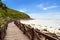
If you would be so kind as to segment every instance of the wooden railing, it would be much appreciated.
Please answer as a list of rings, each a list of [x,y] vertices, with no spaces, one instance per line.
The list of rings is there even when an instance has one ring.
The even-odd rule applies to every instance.
[[[5,34],[6,36],[6,32],[8,25],[8,23],[4,24],[1,28],[0,26],[0,40],[4,40]]]
[[[32,28],[30,25],[26,25],[19,22],[20,21],[15,20],[14,22],[15,26],[16,24],[18,28],[22,31],[23,31],[24,34],[28,36],[31,40],[60,40],[56,38],[51,36],[52,35],[43,34],[45,33],[40,32],[40,30]]]

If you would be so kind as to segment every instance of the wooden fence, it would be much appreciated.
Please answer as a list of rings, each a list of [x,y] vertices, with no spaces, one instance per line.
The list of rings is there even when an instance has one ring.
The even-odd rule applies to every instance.
[[[8,25],[8,23],[6,23],[1,27],[0,28],[0,40],[4,40],[5,34],[6,36],[6,32]]]
[[[24,34],[28,36],[31,40],[60,40],[56,38],[49,35],[47,35],[41,32],[37,29],[32,28],[30,25],[26,25],[19,22],[20,21],[15,20],[14,22],[15,26],[16,24],[18,28],[22,31],[23,31]]]

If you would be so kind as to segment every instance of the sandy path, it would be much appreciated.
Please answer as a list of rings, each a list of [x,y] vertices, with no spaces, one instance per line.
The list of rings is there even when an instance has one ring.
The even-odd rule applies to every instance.
[[[23,34],[21,30],[19,30],[19,29],[13,22],[8,24],[7,34],[5,38],[5,40],[29,40],[29,38],[25,35]]]

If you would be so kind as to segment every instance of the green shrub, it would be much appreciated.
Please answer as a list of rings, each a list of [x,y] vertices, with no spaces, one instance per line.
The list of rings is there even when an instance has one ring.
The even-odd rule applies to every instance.
[[[0,28],[2,24],[3,26],[4,22],[4,21],[1,17],[0,20]]]

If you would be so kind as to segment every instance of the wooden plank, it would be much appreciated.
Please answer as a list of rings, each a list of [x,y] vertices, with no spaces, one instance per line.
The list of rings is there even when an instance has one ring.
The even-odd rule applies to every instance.
[[[58,40],[58,39],[51,36],[43,33],[39,31],[35,30],[36,32],[40,34],[45,36],[47,39],[54,40]]]
[[[46,39],[53,40],[58,40],[58,39],[49,35],[43,33],[38,30],[34,29],[33,30],[31,26],[29,27],[25,25],[21,26],[21,24],[19,24],[20,25],[22,29],[21,30],[23,29],[23,33],[25,30],[25,33],[30,33],[26,31],[28,31],[28,29],[31,29],[32,31],[30,35],[32,34],[32,38],[35,38],[34,37],[34,33],[35,35],[35,37],[36,35],[38,39],[41,40],[39,36],[37,35],[41,35],[45,36]],[[16,21],[15,25],[16,24],[18,27],[18,22]],[[33,40],[35,39],[33,39],[31,39]]]

